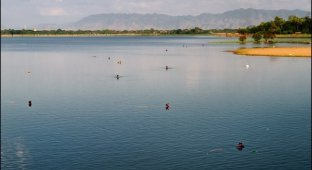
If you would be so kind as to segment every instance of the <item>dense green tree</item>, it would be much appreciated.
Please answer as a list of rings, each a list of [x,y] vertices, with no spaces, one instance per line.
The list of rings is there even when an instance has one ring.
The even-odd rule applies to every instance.
[[[194,27],[196,28],[192,29],[192,33],[200,33],[204,31],[200,28],[198,27]]]
[[[302,31],[301,29],[302,33],[310,33],[311,35],[311,25],[312,27],[311,23],[312,25],[311,18],[307,16],[303,18],[302,27]]]
[[[253,34],[253,36],[259,36],[258,34],[263,34],[262,35],[266,42],[275,38],[275,34],[292,34],[298,32],[304,33],[307,34],[311,34],[311,18],[310,16],[302,17],[302,18],[295,16],[290,16],[286,22],[283,18],[277,17],[275,17],[273,21],[265,22],[260,23],[258,26],[250,26],[245,29],[241,28],[236,31],[241,35],[249,34]]]
[[[245,29],[239,28],[237,32],[240,34],[239,39],[239,40],[241,43],[245,43],[246,38],[247,40],[247,34],[246,36],[247,32],[247,29]]]
[[[262,34],[259,32],[258,32],[254,34],[253,35],[252,37],[256,43],[260,43],[260,41],[262,38]]]
[[[266,43],[271,42],[272,42],[272,40],[276,37],[274,33],[269,31],[268,31],[264,33],[263,38],[264,38]],[[270,42],[269,40],[270,38]]]
[[[241,43],[245,43],[245,41],[247,38],[248,37],[244,34],[243,36],[243,34],[239,36],[239,40]]]
[[[303,20],[300,18],[296,16],[289,16],[289,19],[288,19],[291,23],[292,24],[294,25],[296,29],[294,30],[297,32],[298,32]]]
[[[274,18],[274,23],[276,27],[276,33],[279,34],[281,33],[283,28],[283,23],[284,25],[285,21],[284,19],[277,16]]]
[[[247,28],[247,32],[251,34],[254,34],[261,31],[259,28],[260,27],[254,26],[250,26],[248,27]]]
[[[239,28],[237,32],[242,35],[245,35],[247,33],[247,29],[241,28]]]
[[[263,22],[258,26],[260,31],[264,32],[269,30],[271,27],[271,22]]]
[[[177,34],[181,34],[182,32],[182,30],[180,29],[178,29],[174,32]]]

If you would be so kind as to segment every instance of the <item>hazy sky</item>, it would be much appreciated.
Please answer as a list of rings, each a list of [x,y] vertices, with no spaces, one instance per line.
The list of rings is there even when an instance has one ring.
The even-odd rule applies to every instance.
[[[221,13],[230,10],[241,8],[272,9],[300,9],[310,11],[311,0],[1,0],[1,26],[8,27],[21,27],[35,25],[43,23],[62,23],[73,22],[91,14],[108,13],[159,13],[173,15],[197,15],[203,13]]]

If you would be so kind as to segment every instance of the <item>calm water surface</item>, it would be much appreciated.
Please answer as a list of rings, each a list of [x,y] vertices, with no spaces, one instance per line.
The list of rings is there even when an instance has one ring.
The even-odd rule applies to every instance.
[[[211,37],[108,37],[70,38],[1,38],[1,169],[10,170],[22,169],[29,170],[56,169],[146,169],[150,170],[197,169],[242,169],[307,170],[311,168],[311,58],[255,57],[238,56],[224,51],[251,45],[213,43],[224,39]],[[242,151],[238,151],[235,147],[240,140],[246,145]],[[164,105],[169,102],[172,107],[167,112]],[[117,74],[122,75],[119,80],[113,77]],[[28,100],[32,100],[32,107],[28,107]],[[166,65],[173,68],[165,71]],[[247,70],[245,64],[251,65]]]

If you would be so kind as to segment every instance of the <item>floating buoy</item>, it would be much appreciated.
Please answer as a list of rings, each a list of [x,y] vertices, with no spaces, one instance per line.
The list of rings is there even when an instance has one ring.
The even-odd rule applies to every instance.
[[[246,64],[248,65],[245,65],[246,69],[249,69],[250,65]]]

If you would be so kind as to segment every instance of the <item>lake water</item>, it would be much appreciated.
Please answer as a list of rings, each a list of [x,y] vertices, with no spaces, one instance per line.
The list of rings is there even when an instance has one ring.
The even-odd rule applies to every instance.
[[[62,38],[1,38],[1,169],[8,170],[23,169],[27,170],[58,169],[104,169],[113,170],[144,169],[153,170],[238,169],[311,170],[311,58],[255,57],[240,56],[224,51],[252,45],[244,45],[225,43],[214,43],[225,39],[212,37],[64,37]],[[237,142],[243,142],[245,147],[241,152],[236,149]],[[170,110],[165,109],[165,103],[170,103]],[[118,80],[114,77],[117,73],[122,77]],[[28,100],[32,100],[32,107],[28,107]],[[165,70],[167,64],[171,69]],[[250,65],[249,70],[244,66]]]

